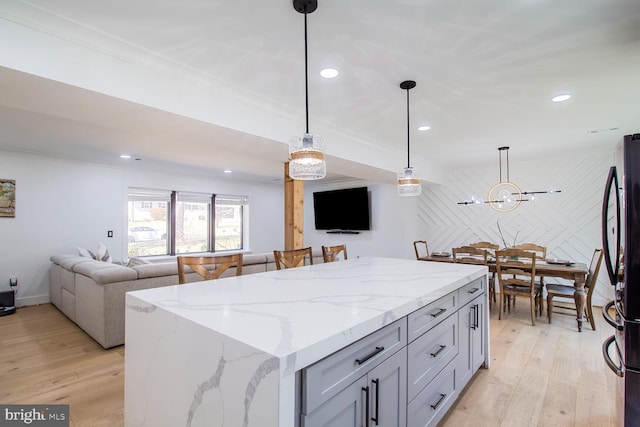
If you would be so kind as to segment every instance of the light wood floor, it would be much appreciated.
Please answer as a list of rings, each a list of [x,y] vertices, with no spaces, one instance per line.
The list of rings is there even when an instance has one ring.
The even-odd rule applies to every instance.
[[[524,302],[519,302],[518,307],[502,320],[497,320],[497,308],[493,309],[491,317],[491,368],[480,370],[440,425],[447,426],[612,426],[614,374],[607,370],[601,355],[602,341],[614,332],[601,318],[600,309],[596,309],[597,331],[592,331],[588,325],[578,334],[574,318],[556,314],[551,325],[541,317],[535,327],[530,325],[529,310]],[[70,404],[71,426],[104,426],[115,427],[123,425],[124,371],[124,346],[105,351],[54,307],[48,304],[17,309],[16,314],[0,318],[0,402],[4,404],[24,404],[63,403]]]

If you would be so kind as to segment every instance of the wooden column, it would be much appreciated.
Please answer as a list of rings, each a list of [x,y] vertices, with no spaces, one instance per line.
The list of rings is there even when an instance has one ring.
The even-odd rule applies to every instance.
[[[289,250],[303,248],[304,242],[304,182],[300,180],[294,180],[289,175],[289,162],[284,163],[284,200],[285,206],[284,219],[285,217],[284,231],[285,237],[284,242],[285,250]]]

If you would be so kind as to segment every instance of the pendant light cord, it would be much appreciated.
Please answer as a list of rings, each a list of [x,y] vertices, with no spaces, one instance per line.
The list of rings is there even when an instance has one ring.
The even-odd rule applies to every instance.
[[[510,182],[509,171],[509,147],[500,147],[499,150],[499,171],[500,181],[498,182],[502,183],[503,182],[502,177],[502,169],[503,171],[502,162],[502,152],[506,150],[506,169],[505,167],[506,175],[506,182]]]
[[[406,90],[407,94],[407,168],[410,168],[410,123],[409,104],[410,106],[409,99],[409,89]]]
[[[308,58],[307,35],[307,10],[305,4],[304,21],[304,33],[305,55],[305,100],[306,122],[306,133],[309,134],[309,106],[308,97],[309,99],[308,90]]]

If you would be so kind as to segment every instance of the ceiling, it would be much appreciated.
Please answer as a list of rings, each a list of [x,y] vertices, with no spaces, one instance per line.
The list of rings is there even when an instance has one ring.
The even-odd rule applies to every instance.
[[[511,158],[541,158],[580,151],[611,150],[623,135],[640,131],[640,2],[636,0],[495,0],[450,2],[431,0],[320,0],[317,11],[308,16],[310,130],[326,137],[330,181],[353,177],[393,183],[395,172],[406,165],[407,140],[406,95],[398,83],[409,78],[418,82],[411,92],[411,162],[427,181],[440,182],[448,167],[498,160],[497,147],[511,146]],[[233,169],[231,176],[260,181],[281,179],[289,137],[304,132],[304,73],[303,16],[294,10],[290,0],[182,0],[111,0],[33,0],[4,2],[0,8],[0,149],[41,153],[107,163],[223,176],[223,169]],[[341,71],[335,79],[323,79],[318,72],[328,66]],[[569,92],[573,98],[563,103],[551,103],[551,96]],[[417,125],[430,125],[429,132],[416,131]],[[119,159],[121,153],[131,154],[134,160]]]

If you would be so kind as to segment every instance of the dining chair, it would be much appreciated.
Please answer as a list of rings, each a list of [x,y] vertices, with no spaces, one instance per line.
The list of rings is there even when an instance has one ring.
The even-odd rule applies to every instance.
[[[532,325],[535,325],[535,318],[537,314],[542,314],[542,287],[535,283],[536,255],[532,252],[519,249],[507,249],[496,251],[496,272],[500,288],[499,309],[499,320],[501,320],[503,305],[508,298],[518,296],[530,298],[531,317]]]
[[[522,243],[524,244],[515,245],[511,248],[515,249],[519,249],[534,252],[537,260],[542,261],[546,260],[547,249],[545,246],[541,246],[533,243]]]
[[[416,259],[419,260],[422,258],[427,257],[429,256],[429,252],[427,242],[423,240],[417,240],[413,242]]]
[[[190,267],[193,271],[199,274],[205,280],[212,280],[217,279],[230,267],[235,265],[236,271],[236,276],[242,275],[243,254],[239,254],[215,256],[177,256],[177,262],[178,268],[179,284],[187,284],[186,270],[186,266]],[[211,270],[205,266],[215,266]]]
[[[513,246],[514,249],[519,249],[535,253],[537,261],[546,261],[547,248],[533,243],[524,243],[517,245]],[[538,284],[544,289],[544,276],[538,276],[539,278]]]
[[[277,270],[292,268],[307,265],[307,258],[309,266],[313,264],[312,247],[308,247],[306,248],[280,251],[276,250],[273,251]]]
[[[322,246],[323,259],[325,263],[330,262],[337,261],[338,257],[341,252],[343,253],[343,260],[347,260],[347,252],[346,245],[342,245],[328,246]]]
[[[553,308],[568,310],[576,310],[574,296],[575,286],[553,283],[546,284],[547,294],[547,314],[549,323],[551,323],[551,319]],[[596,285],[599,272],[603,257],[603,249],[596,249],[592,256],[587,277],[585,283],[585,288],[587,292],[587,301],[584,314],[588,317],[590,323],[593,330],[595,330],[595,320],[593,316],[592,303],[592,296]],[[564,303],[573,304],[573,306],[562,306],[553,304],[553,299],[559,299]],[[560,311],[555,311],[556,313],[565,314],[571,313]]]
[[[486,265],[487,263],[488,254],[486,250],[469,246],[458,247],[452,248],[453,259],[454,263],[460,263],[473,264]]]
[[[472,243],[468,245],[475,248],[485,249],[487,252],[489,257],[495,258],[495,251],[499,249],[499,245],[489,242],[483,241]],[[489,277],[488,283],[489,297],[489,308],[491,309],[493,305],[496,301],[496,295],[495,288],[496,290],[495,279],[495,271]]]
[[[488,255],[490,256],[494,256],[495,255],[495,251],[499,249],[499,245],[489,242],[481,241],[479,242],[471,243],[467,246],[470,246],[476,248],[484,249],[488,251]]]

